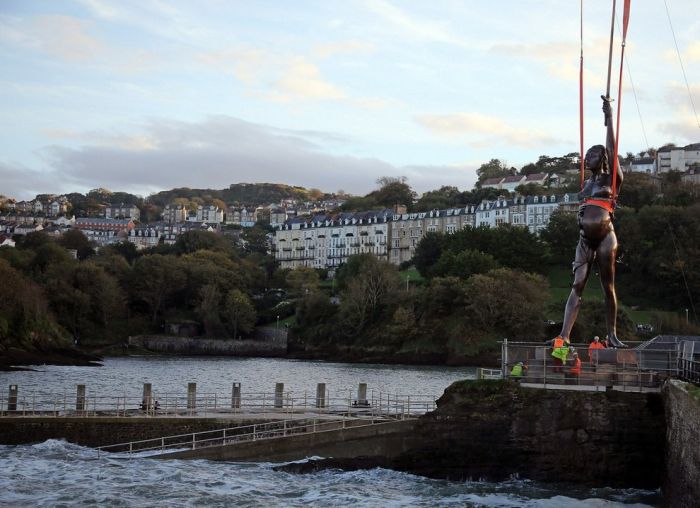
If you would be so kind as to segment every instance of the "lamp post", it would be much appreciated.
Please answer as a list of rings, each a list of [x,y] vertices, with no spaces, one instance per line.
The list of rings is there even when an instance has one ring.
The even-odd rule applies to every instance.
[[[410,277],[407,273],[406,280],[406,290],[408,293],[409,289],[409,283]]]
[[[276,318],[276,336],[278,335],[279,329],[279,315],[277,315]]]
[[[686,322],[688,325],[689,321],[689,309],[687,308],[685,308],[686,318]]]

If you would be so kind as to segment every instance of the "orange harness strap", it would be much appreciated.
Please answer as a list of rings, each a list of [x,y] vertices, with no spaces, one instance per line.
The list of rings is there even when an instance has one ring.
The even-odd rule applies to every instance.
[[[584,204],[597,206],[606,210],[612,214],[614,210],[614,204],[612,201],[603,199],[586,198]]]

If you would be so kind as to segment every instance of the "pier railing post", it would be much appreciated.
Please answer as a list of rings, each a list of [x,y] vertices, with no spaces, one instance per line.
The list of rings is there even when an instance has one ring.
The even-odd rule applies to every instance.
[[[143,389],[142,402],[141,409],[148,413],[152,405],[152,383],[143,383]]]
[[[363,407],[367,406],[367,383],[359,383],[358,387],[357,398],[357,407]]]
[[[187,409],[193,413],[196,408],[196,383],[190,382],[188,384],[187,405]]]
[[[231,405],[232,409],[240,409],[241,405],[241,383],[235,381],[232,385],[232,394]]]
[[[7,409],[8,413],[12,411],[16,411],[17,409],[18,389],[18,385],[12,383],[9,387],[9,392],[8,396]]]
[[[318,383],[316,393],[316,402],[315,407],[319,409],[326,407],[326,383]]]
[[[284,383],[276,383],[275,387],[274,408],[283,408],[284,390]]]
[[[76,412],[83,413],[86,409],[86,385],[82,384],[77,384],[76,403]]]

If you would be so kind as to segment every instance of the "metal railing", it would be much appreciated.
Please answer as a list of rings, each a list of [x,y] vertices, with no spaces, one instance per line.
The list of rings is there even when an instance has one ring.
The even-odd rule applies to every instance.
[[[504,341],[502,345],[502,373],[504,378],[514,378],[522,383],[544,387],[551,385],[577,386],[581,389],[598,389],[598,387],[609,387],[625,391],[641,391],[658,390],[665,379],[679,376],[677,351],[664,349],[635,349],[636,344],[627,344],[631,347],[624,349],[599,349],[589,350],[588,344],[571,344],[581,362],[580,370],[575,368],[570,350],[565,363],[558,362],[552,355],[552,346],[547,344]],[[521,361],[523,365],[522,376],[511,376],[512,368]]]
[[[129,456],[135,453],[147,453],[151,456],[177,451],[192,450],[218,446],[232,445],[238,443],[277,439],[306,434],[313,434],[344,429],[374,426],[400,420],[413,418],[404,414],[397,418],[346,418],[330,420],[308,419],[294,419],[265,423],[224,428],[220,429],[135,441],[103,446],[96,448],[99,457],[102,452],[117,453],[125,453]]]
[[[286,414],[368,414],[376,416],[387,415],[420,415],[435,409],[438,396],[424,395],[401,395],[372,390],[366,400],[358,400],[355,394],[349,390],[320,398],[307,392],[296,394],[292,391],[281,393],[244,393],[239,396],[210,393],[198,393],[194,396],[186,394],[160,393],[154,391],[148,401],[138,395],[102,396],[90,391],[82,397],[66,392],[56,395],[33,392],[26,394],[18,393],[16,397],[0,396],[0,416],[87,417],[184,416],[210,417],[239,415]]]
[[[679,373],[678,376],[681,380],[694,383],[700,385],[700,362],[681,358],[678,361],[678,369]]]

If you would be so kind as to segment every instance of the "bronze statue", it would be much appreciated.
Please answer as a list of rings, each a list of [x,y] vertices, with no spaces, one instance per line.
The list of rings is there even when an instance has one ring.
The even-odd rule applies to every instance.
[[[592,172],[579,196],[585,200],[578,212],[578,223],[580,230],[580,236],[573,264],[574,283],[566,304],[564,320],[560,336],[568,342],[572,327],[577,317],[581,303],[581,297],[587,282],[593,263],[597,261],[601,282],[605,295],[607,330],[607,342],[610,347],[627,347],[616,336],[617,301],[615,287],[615,267],[618,243],[613,225],[614,199],[611,178],[613,166],[617,166],[617,192],[621,187],[623,175],[619,164],[613,165],[615,135],[612,124],[612,110],[609,97],[602,97],[607,130],[606,146],[596,145],[588,150],[584,159],[585,167]]]

